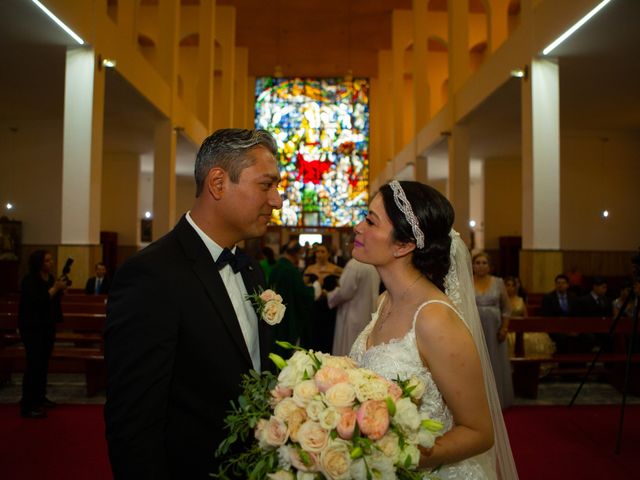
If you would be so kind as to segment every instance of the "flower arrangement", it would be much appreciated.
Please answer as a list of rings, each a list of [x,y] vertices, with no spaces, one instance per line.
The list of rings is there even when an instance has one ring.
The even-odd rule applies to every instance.
[[[257,292],[245,297],[250,300],[259,317],[270,325],[272,326],[281,322],[284,316],[286,307],[281,296],[271,289],[264,290],[261,289]]]
[[[221,459],[220,470],[213,476],[221,479],[234,478],[285,480],[317,480],[382,479],[421,480],[432,477],[429,473],[417,470],[420,454],[419,447],[431,448],[443,425],[419,413],[418,404],[425,388],[424,382],[415,377],[390,381],[369,370],[357,367],[351,359],[305,350],[285,342],[276,342],[282,347],[296,350],[288,361],[273,353],[269,356],[280,370],[277,378],[272,372],[251,372],[243,377],[243,392],[224,421],[229,433],[215,453]],[[236,443],[243,445],[232,454]]]

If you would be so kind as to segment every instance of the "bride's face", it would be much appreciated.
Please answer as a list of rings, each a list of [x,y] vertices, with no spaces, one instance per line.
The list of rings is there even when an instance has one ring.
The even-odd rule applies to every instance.
[[[377,194],[370,204],[368,213],[364,221],[358,224],[354,229],[355,235],[352,256],[361,262],[376,265],[381,265],[386,263],[394,258],[393,253],[394,243],[392,239],[393,226],[388,216],[387,216],[381,196]]]

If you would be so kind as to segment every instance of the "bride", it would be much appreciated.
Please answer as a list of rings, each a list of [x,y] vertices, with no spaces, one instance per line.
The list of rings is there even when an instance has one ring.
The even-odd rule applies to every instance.
[[[419,182],[394,181],[383,186],[371,202],[367,218],[356,227],[353,257],[362,262],[375,265],[387,289],[380,299],[378,309],[369,325],[363,330],[352,347],[350,356],[363,367],[375,371],[388,379],[405,378],[415,374],[426,383],[420,410],[430,417],[443,423],[445,434],[439,438],[433,448],[421,452],[420,466],[427,471],[434,469],[441,480],[463,479],[468,480],[491,479],[512,480],[518,478],[510,448],[474,298],[469,253],[459,235],[452,230],[454,211],[447,199],[433,188]]]

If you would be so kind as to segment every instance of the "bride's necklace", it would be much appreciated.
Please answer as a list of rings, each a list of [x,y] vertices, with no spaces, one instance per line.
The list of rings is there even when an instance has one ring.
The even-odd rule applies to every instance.
[[[387,300],[381,313],[378,321],[376,325],[379,331],[383,327],[391,312],[391,308],[390,295]],[[402,293],[398,299],[397,298],[397,303],[400,304],[404,298],[411,289],[418,281],[422,276],[421,272]]]

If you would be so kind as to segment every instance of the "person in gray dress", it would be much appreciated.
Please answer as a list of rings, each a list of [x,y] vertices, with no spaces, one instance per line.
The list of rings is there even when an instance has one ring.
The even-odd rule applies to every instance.
[[[508,345],[506,341],[508,330],[508,324],[511,311],[509,299],[502,278],[490,275],[490,259],[486,253],[480,252],[473,256],[473,262],[474,286],[477,305],[494,374],[501,405],[503,409],[509,407],[513,402],[514,397],[510,362],[508,354]]]

